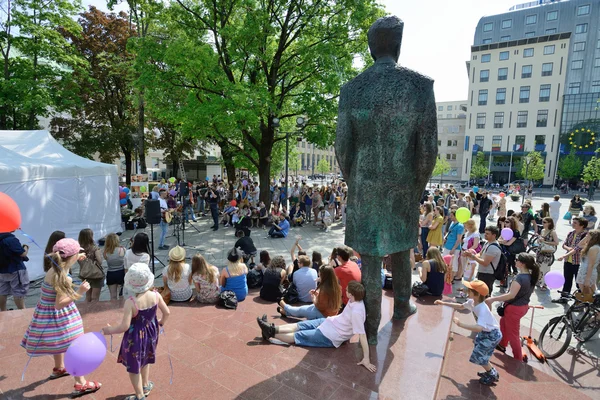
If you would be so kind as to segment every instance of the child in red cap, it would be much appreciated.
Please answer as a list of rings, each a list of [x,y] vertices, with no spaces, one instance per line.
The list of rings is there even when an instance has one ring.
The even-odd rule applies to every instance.
[[[484,301],[489,292],[489,290],[485,282],[478,280],[470,282],[463,280],[463,285],[468,288],[468,300],[463,304],[444,302],[436,299],[435,304],[449,306],[457,310],[467,309],[473,312],[476,318],[476,324],[472,325],[461,323],[457,317],[453,318],[454,323],[460,327],[477,333],[474,343],[474,348],[469,361],[482,367],[486,370],[477,374],[480,376],[479,382],[486,385],[491,385],[499,380],[499,375],[495,368],[493,368],[489,362],[491,356],[495,348],[503,337],[497,321]]]

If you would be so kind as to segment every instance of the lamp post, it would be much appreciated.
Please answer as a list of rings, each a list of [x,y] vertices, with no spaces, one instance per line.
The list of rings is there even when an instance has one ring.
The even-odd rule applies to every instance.
[[[529,166],[531,162],[531,157],[527,156],[525,159],[526,163],[526,173],[525,178],[527,183],[527,187],[526,187],[522,196],[522,205],[524,204],[525,194],[527,192],[529,184],[528,173]]]
[[[285,203],[286,207],[288,206],[287,202],[289,197],[288,189],[289,191],[288,177],[289,173],[288,169],[289,159],[289,135],[300,132],[306,125],[306,119],[300,116],[296,118],[296,126],[297,130],[293,132],[280,132],[285,133],[286,141],[285,169]],[[272,122],[275,129],[278,129],[280,125],[280,121],[279,118],[273,118]]]

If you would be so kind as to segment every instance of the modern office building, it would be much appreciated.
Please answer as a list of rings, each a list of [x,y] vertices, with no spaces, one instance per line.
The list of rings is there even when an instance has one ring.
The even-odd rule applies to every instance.
[[[545,160],[544,185],[551,185],[555,182],[558,160],[573,149],[584,159],[588,159],[597,147],[595,132],[600,131],[600,125],[597,102],[600,96],[600,0],[569,0],[561,1],[541,0],[515,6],[506,13],[481,18],[477,26],[471,51],[471,59],[467,62],[469,74],[469,111],[466,133],[463,172],[469,175],[474,152],[483,151],[488,159],[492,156],[491,171],[495,182],[508,180],[508,169],[514,170],[529,151],[540,151]],[[509,160],[513,155],[512,166]]]
[[[462,101],[444,102],[437,102],[438,152],[438,156],[447,160],[450,165],[450,170],[441,177],[441,182],[454,182],[462,180],[462,167],[463,163],[465,134],[467,111],[467,100]],[[432,178],[434,180],[438,180],[440,176]]]
[[[335,151],[333,146],[329,146],[326,148],[320,148],[313,144],[306,141],[306,139],[297,142],[297,151],[299,154],[299,163],[300,169],[297,173],[304,176],[318,174],[317,166],[321,159],[326,159],[330,166],[329,174],[338,174],[340,170],[336,160]],[[297,172],[290,169],[290,176]]]

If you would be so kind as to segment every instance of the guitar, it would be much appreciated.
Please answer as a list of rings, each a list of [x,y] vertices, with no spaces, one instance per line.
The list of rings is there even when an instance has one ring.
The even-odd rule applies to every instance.
[[[172,219],[172,215],[170,211],[166,210],[164,211],[162,211],[162,218],[164,222],[169,223],[170,223]]]

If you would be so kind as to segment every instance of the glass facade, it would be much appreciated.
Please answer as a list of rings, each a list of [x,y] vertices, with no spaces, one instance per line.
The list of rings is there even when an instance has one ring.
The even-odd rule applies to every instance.
[[[600,97],[600,93],[583,93],[585,94],[567,95],[564,96],[559,143],[560,143],[560,158],[570,153],[572,147],[574,147],[577,153],[582,159],[584,163],[588,161],[600,145],[599,139],[593,139],[588,130],[595,133],[596,138],[600,132],[600,110],[599,105]]]

